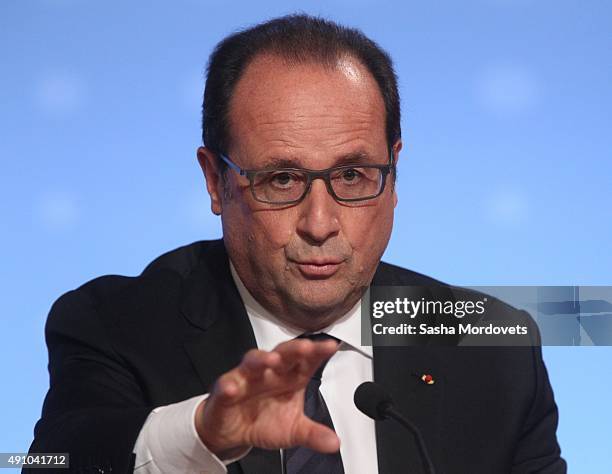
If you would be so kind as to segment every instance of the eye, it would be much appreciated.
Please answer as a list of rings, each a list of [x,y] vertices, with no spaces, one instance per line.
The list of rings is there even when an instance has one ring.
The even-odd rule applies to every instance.
[[[353,168],[348,168],[343,170],[342,170],[339,177],[343,183],[348,184],[353,184],[359,181],[363,177],[363,173],[359,169]]]
[[[358,176],[358,172],[354,169],[346,169],[348,170],[344,170],[342,174],[342,178],[347,181],[351,181],[357,178]]]
[[[270,174],[268,178],[268,182],[272,185],[277,187],[286,188],[290,187],[296,184],[300,179],[299,175],[285,171],[278,171]]]

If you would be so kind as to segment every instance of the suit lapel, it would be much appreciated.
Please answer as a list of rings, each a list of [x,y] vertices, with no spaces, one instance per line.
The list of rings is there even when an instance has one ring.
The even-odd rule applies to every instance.
[[[254,334],[245,309],[229,270],[229,262],[221,240],[218,245],[204,255],[198,266],[185,280],[182,302],[182,313],[190,323],[200,329],[197,336],[185,342],[184,347],[202,384],[203,392],[210,391],[215,381],[219,376],[237,366],[246,352],[256,346]],[[276,473],[280,474],[280,452],[257,449],[252,449],[250,453],[238,462],[244,474]],[[229,472],[239,472],[232,463]]]

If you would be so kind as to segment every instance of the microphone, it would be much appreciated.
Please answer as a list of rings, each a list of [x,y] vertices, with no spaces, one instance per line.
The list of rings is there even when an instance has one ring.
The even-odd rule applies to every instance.
[[[419,429],[411,422],[395,409],[391,396],[387,393],[383,387],[373,382],[365,382],[358,386],[354,394],[354,402],[357,408],[367,416],[375,420],[385,420],[391,418],[395,420],[410,431],[415,437],[417,441],[417,445],[427,473],[430,474],[435,474],[435,469],[426,448],[425,443]]]

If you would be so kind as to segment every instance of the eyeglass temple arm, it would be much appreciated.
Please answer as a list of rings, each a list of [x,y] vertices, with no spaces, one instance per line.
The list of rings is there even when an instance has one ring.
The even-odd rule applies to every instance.
[[[222,153],[218,153],[218,155],[229,167],[233,169],[241,175],[245,175],[248,173],[247,172],[234,163],[227,157],[223,154]]]

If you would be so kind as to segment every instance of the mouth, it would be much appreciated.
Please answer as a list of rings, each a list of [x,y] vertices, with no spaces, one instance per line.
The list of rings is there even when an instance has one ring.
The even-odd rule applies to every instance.
[[[324,259],[319,260],[299,261],[294,262],[300,272],[305,278],[312,279],[324,279],[333,276],[339,269],[342,261],[338,260]]]

